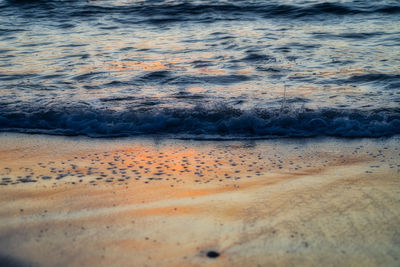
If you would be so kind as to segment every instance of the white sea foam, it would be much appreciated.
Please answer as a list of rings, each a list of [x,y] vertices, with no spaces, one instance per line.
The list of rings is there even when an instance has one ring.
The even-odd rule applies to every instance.
[[[293,137],[331,136],[344,137],[380,137],[400,134],[400,113],[393,111],[370,111],[327,109],[316,110],[302,109],[271,110],[263,109],[242,110],[227,106],[203,106],[190,109],[169,109],[138,111],[122,111],[96,110],[90,107],[70,108],[53,108],[48,110],[34,109],[24,112],[9,112],[0,116],[0,131],[7,131],[68,135],[84,135],[94,137],[110,137],[148,135],[158,135],[181,138],[198,138],[211,139]]]

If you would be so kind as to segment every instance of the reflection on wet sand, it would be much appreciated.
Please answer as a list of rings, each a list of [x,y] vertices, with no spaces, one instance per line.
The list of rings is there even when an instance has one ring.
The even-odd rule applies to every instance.
[[[13,260],[46,266],[63,265],[75,266],[90,265],[108,266],[145,265],[181,266],[218,265],[316,265],[336,263],[340,265],[398,265],[400,223],[398,186],[400,169],[398,140],[369,141],[365,140],[349,141],[327,140],[314,141],[206,142],[134,140],[102,140],[32,137],[26,138],[22,135],[1,135],[0,168],[0,243],[2,254]]]

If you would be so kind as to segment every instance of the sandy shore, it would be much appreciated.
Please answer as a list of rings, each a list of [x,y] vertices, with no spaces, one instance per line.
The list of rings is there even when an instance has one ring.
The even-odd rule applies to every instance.
[[[113,140],[57,137],[34,135],[0,134],[0,265],[23,266],[293,266],[400,266],[400,138],[351,140],[321,139],[209,142],[139,139],[121,139]]]

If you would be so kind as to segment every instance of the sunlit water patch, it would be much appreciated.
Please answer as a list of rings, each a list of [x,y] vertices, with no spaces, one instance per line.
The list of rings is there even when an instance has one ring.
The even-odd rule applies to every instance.
[[[152,134],[194,138],[255,138],[329,135],[350,137],[359,136],[390,136],[400,133],[400,18],[400,6],[398,1],[376,1],[372,3],[355,1],[157,1],[45,1],[1,0],[0,6],[0,130],[68,135],[109,136],[146,135]]]

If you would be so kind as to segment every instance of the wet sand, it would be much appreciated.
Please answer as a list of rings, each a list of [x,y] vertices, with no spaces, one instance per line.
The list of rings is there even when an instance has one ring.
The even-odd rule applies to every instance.
[[[215,142],[141,139],[97,139],[14,134],[0,134],[0,263],[16,266],[265,266],[400,266],[400,138],[343,140],[333,139],[313,139]]]

